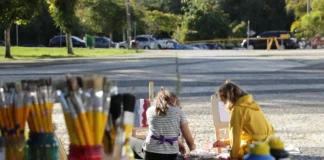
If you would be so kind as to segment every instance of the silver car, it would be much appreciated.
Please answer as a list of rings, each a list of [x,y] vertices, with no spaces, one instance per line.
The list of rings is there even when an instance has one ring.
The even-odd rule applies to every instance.
[[[134,42],[136,43],[131,43],[131,48],[135,48],[135,46],[132,46],[136,44],[136,47],[139,49],[158,49],[158,43],[157,41],[153,36],[149,35],[141,35],[137,36]]]

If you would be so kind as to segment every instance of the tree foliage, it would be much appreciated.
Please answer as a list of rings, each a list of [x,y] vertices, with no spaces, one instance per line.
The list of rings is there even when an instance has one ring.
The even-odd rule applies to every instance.
[[[293,14],[286,11],[285,6],[286,6],[285,1],[281,0],[239,0],[241,1],[233,0],[219,0],[218,2],[222,10],[229,15],[232,26],[231,25],[232,29],[236,27],[236,25],[240,25],[242,21],[246,23],[250,19],[250,28],[258,33],[260,33],[269,30],[289,30],[290,26],[293,21]],[[245,37],[246,35],[240,35]]]
[[[95,1],[86,1],[82,2],[78,8],[77,13],[78,17],[81,21],[81,23],[92,29],[94,31],[98,33],[111,33],[126,26],[126,19],[125,4],[123,0],[99,0]]]
[[[191,40],[200,40],[213,39],[218,37],[223,38],[228,36],[230,30],[228,26],[229,24],[229,18],[227,14],[220,10],[219,5],[213,0],[206,0],[202,1],[192,0],[187,0],[184,8],[185,15],[183,16],[181,29],[178,29],[176,33],[175,32],[175,37],[179,38],[180,41]]]
[[[182,1],[184,0],[137,0],[136,3],[137,6],[141,6],[146,8],[148,11],[152,11],[156,10],[160,11],[164,13],[181,14],[182,14],[181,8],[182,6]]]
[[[180,17],[176,15],[168,13],[164,13],[156,10],[152,11],[144,11],[145,15],[143,19],[143,20],[146,24],[147,28],[147,33],[152,34],[156,34],[159,32],[165,32],[170,33],[174,32],[177,28],[179,24],[180,20]]]
[[[20,24],[24,24],[28,23],[31,18],[37,14],[41,7],[42,0],[27,0],[29,1],[21,0],[1,0],[0,3],[0,27],[4,28],[6,33],[5,35],[6,49],[5,53],[6,51],[5,57],[8,58],[12,58],[10,51],[10,31],[11,25],[15,22]]]
[[[298,1],[294,3],[292,0],[286,0],[287,4],[287,9],[288,11],[292,11],[296,16],[295,22],[292,24],[291,29],[292,31],[296,32],[296,36],[299,37],[304,37],[309,38],[316,35],[324,35],[324,1],[320,0],[312,0],[310,5],[311,7],[311,11],[308,15],[307,12],[307,1]]]
[[[58,27],[63,30],[66,34],[66,40],[67,44],[66,44],[68,52],[68,54],[74,54],[72,47],[73,47],[72,42],[71,35],[71,31],[74,25],[77,24],[77,19],[75,15],[76,6],[77,4],[77,0],[47,0],[50,5],[49,8],[49,10],[54,21],[57,27]]]

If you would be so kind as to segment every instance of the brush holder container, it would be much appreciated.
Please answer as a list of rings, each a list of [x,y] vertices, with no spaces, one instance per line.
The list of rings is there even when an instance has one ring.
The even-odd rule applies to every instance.
[[[16,138],[9,138],[5,139],[5,159],[12,160],[10,159],[19,160],[23,160],[24,154],[23,150],[23,146],[25,142],[25,141],[24,137],[20,137]]]
[[[55,138],[54,133],[35,133],[31,132],[29,136],[29,140],[28,140],[26,145],[25,146],[25,150],[27,151],[28,155],[27,154],[25,160],[39,160],[37,159],[44,160],[57,160],[59,159],[58,152],[58,143],[56,139]]]
[[[103,147],[102,145],[94,146],[82,146],[70,145],[70,151],[68,157],[69,160],[101,160],[103,152]]]

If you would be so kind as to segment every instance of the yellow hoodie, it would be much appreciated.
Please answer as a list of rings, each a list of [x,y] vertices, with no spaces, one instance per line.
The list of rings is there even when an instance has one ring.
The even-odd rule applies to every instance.
[[[242,97],[237,100],[234,104],[230,112],[230,126],[229,124],[230,134],[229,144],[231,147],[231,153],[230,151],[231,158],[242,158],[244,154],[246,144],[256,141],[264,141],[274,135],[274,131],[273,127],[267,119],[261,110],[259,106],[253,99],[252,95],[249,94]]]

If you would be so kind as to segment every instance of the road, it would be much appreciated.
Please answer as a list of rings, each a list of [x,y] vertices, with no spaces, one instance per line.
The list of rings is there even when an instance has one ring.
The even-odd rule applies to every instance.
[[[120,92],[134,92],[138,98],[148,98],[148,81],[154,81],[156,91],[162,86],[167,89],[175,92],[180,96],[183,109],[188,118],[192,132],[197,134],[196,142],[199,147],[203,147],[208,142],[215,141],[211,111],[210,95],[214,93],[219,86],[229,79],[254,95],[255,100],[260,104],[262,109],[273,125],[277,134],[285,141],[286,145],[298,148],[301,153],[295,155],[293,159],[324,159],[324,59],[324,52],[319,50],[305,50],[301,51],[182,51],[150,51],[145,53],[111,58],[78,59],[46,60],[35,62],[16,62],[0,63],[0,81],[18,80],[24,78],[36,78],[43,77],[64,78],[65,74],[70,73],[76,75],[89,74],[93,73],[106,75],[118,85]],[[59,124],[58,134],[65,140],[66,136],[64,128],[60,109],[56,109],[54,121]]]

